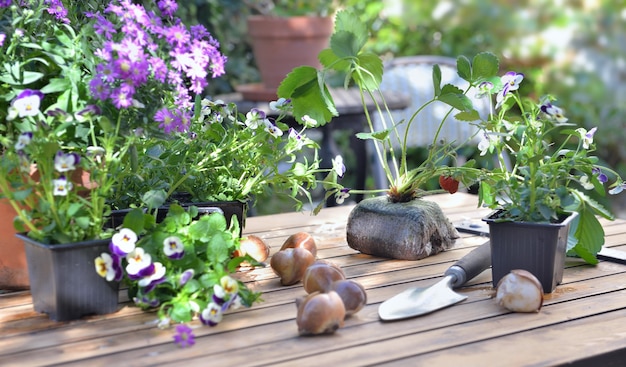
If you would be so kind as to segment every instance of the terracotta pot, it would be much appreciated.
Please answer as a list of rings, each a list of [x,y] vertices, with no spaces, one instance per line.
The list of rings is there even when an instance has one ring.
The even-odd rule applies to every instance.
[[[15,236],[16,232],[13,226],[13,221],[16,215],[14,210],[6,199],[0,199],[0,232],[1,236],[0,245],[0,289],[9,290],[16,290],[27,289],[29,285],[28,271],[26,263],[26,257],[23,242]]]
[[[426,200],[416,199],[406,203],[390,203],[385,196],[366,199],[358,203],[349,215],[346,229],[348,246],[366,254],[382,257],[409,260],[418,260],[438,253],[452,247],[460,236],[455,228],[446,217],[437,203]]]
[[[333,30],[333,17],[311,17],[303,16],[286,18],[263,16],[249,16],[247,20],[248,34],[252,43],[254,57],[261,74],[262,83],[265,89],[275,91],[280,83],[291,70],[296,67],[306,65],[318,68],[321,66],[317,58],[319,52],[327,47]]]

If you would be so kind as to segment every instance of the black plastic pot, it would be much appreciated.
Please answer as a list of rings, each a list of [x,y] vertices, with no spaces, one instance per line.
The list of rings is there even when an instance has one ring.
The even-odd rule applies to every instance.
[[[98,275],[95,269],[94,260],[104,252],[108,252],[110,240],[97,240],[63,244],[49,245],[40,243],[22,234],[15,235],[24,242],[30,283],[30,288],[35,311],[48,314],[51,319],[57,321],[68,321],[78,319],[84,316],[106,314],[116,312],[118,308],[119,283],[107,281]]]
[[[492,262],[492,277],[495,288],[502,277],[514,269],[524,269],[535,275],[542,285],[544,293],[551,293],[562,281],[568,236],[570,224],[578,214],[573,212],[559,223],[543,223],[498,221],[501,211],[496,211],[482,219],[489,224]]]
[[[206,214],[217,211],[221,211],[224,215],[226,220],[227,226],[230,226],[233,215],[236,216],[239,223],[240,231],[239,235],[241,236],[245,223],[247,207],[246,203],[238,201],[217,201],[219,202],[178,203],[184,208],[191,206],[196,206],[199,210],[199,214]],[[115,228],[122,224],[124,217],[130,210],[130,209],[113,210],[106,226],[110,228]],[[167,214],[168,206],[160,207],[157,213],[156,221],[159,222],[163,220]]]

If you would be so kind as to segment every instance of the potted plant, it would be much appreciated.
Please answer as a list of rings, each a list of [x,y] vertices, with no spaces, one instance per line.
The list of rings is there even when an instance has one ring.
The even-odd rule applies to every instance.
[[[306,135],[307,123],[312,123],[307,118],[299,128],[290,127],[281,121],[291,113],[291,104],[286,99],[269,103],[279,116],[270,120],[262,110],[252,110],[244,115],[238,112],[235,104],[205,99],[198,101],[187,130],[179,133],[174,133],[168,138],[146,142],[138,163],[139,171],[125,179],[122,194],[116,201],[157,208],[175,201],[181,204],[192,204],[196,206],[219,206],[225,213],[229,222],[232,215],[236,213],[240,226],[244,227],[247,205],[256,206],[258,196],[277,198],[284,197],[293,202],[297,211],[302,210],[304,201],[315,208],[313,212],[319,211],[324,201],[314,204],[311,192],[322,182],[328,198],[342,188],[337,182],[345,169],[338,158],[332,170],[319,168],[318,144]]]
[[[215,42],[202,27],[188,29],[172,16],[175,3],[162,3],[154,10],[125,2],[91,2],[87,5],[67,8],[60,2],[42,1],[2,3],[2,17],[4,30],[1,78],[3,128],[0,191],[16,212],[15,227],[25,242],[31,290],[36,311],[48,313],[54,320],[69,320],[91,313],[107,313],[117,310],[117,287],[93,276],[94,257],[108,247],[111,233],[105,226],[110,210],[107,200],[121,181],[122,169],[128,165],[141,135],[166,134],[173,128],[184,125],[181,119],[193,104],[192,94],[201,92],[208,75],[220,76],[223,59]],[[176,115],[176,119],[163,121],[164,108]],[[190,64],[179,64],[183,59],[193,63],[193,71]]]
[[[451,84],[441,85],[441,69],[437,65],[433,69],[433,98],[417,111],[409,121],[394,121],[381,94],[382,104],[377,104],[377,112],[383,116],[384,130],[376,132],[368,109],[363,105],[370,131],[357,134],[359,138],[373,140],[380,163],[384,169],[390,184],[389,189],[373,190],[354,190],[347,188],[337,191],[337,197],[341,203],[350,193],[383,194],[387,196],[368,198],[360,202],[350,214],[347,229],[347,239],[350,246],[364,253],[380,256],[415,260],[437,253],[451,247],[459,236],[456,230],[442,212],[436,203],[420,199],[428,192],[422,187],[434,177],[441,177],[443,191],[456,192],[460,182],[467,186],[476,181],[482,171],[474,167],[474,161],[469,161],[462,166],[452,168],[442,163],[448,160],[454,162],[456,157],[452,142],[441,142],[437,135],[433,136],[427,159],[419,167],[408,168],[406,137],[396,133],[397,124],[413,124],[423,108],[427,105],[441,102],[451,106],[447,116],[457,109],[456,119],[467,121],[478,119],[478,113],[474,108],[472,102],[466,95],[467,91]],[[334,32],[330,40],[330,48],[323,50],[318,56],[324,68],[318,70],[310,66],[301,66],[293,70],[283,81],[278,89],[279,96],[291,99],[295,118],[306,115],[322,124],[327,122],[336,114],[333,101],[325,82],[335,71],[346,74],[345,85],[357,85],[363,97],[367,93],[371,98],[376,92],[383,76],[383,61],[376,55],[363,50],[367,37],[367,29],[355,14],[342,10],[336,16]],[[470,71],[468,78],[471,83],[491,77],[496,73],[490,68],[485,68],[489,54],[478,54],[471,64],[466,57],[459,57],[457,64],[460,72]],[[399,139],[400,152],[395,151],[392,139]],[[454,142],[455,147],[461,146],[463,142]],[[439,131],[445,122],[445,116],[440,125]]]
[[[603,248],[604,232],[597,216],[613,220],[613,215],[585,191],[593,191],[599,195],[605,195],[605,185],[611,175],[615,180],[609,187],[609,194],[618,194],[624,187],[624,182],[614,170],[601,164],[600,160],[594,155],[595,145],[593,138],[597,128],[587,130],[569,122],[562,109],[554,104],[554,97],[546,96],[536,99],[523,97],[519,92],[520,84],[524,79],[524,74],[509,71],[500,78],[484,82],[479,86],[486,96],[495,95],[496,103],[488,120],[480,122],[482,139],[478,146],[482,155],[492,153],[498,157],[509,156],[513,163],[507,170],[503,164],[481,180],[479,202],[498,210],[483,219],[489,224],[492,250],[492,271],[494,285],[512,269],[525,269],[534,274],[541,282],[545,293],[550,293],[561,282],[566,252],[580,257],[590,264],[598,263],[595,255]]]
[[[441,77],[437,65],[433,69],[433,99],[424,105],[442,101],[457,110],[455,119],[478,125],[486,132],[478,148],[485,152],[490,150],[501,163],[493,170],[475,167],[473,160],[460,167],[450,167],[442,163],[444,157],[455,158],[449,143],[440,143],[436,133],[430,146],[427,159],[417,168],[408,169],[406,157],[406,137],[400,136],[400,152],[396,155],[390,140],[399,134],[391,134],[398,124],[412,124],[423,108],[418,109],[409,121],[394,121],[384,105],[379,111],[383,117],[385,129],[377,132],[368,118],[370,132],[358,134],[360,138],[373,140],[390,184],[385,197],[363,200],[351,213],[347,228],[347,238],[350,246],[366,253],[409,259],[415,259],[434,254],[450,246],[456,234],[447,220],[438,215],[437,208],[407,214],[398,203],[425,204],[418,198],[426,193],[421,188],[427,180],[437,176],[443,190],[454,193],[461,183],[466,186],[478,181],[480,187],[479,201],[494,208],[501,208],[505,211],[495,218],[497,222],[519,220],[529,222],[556,221],[564,218],[565,213],[577,212],[580,216],[574,221],[575,237],[571,237],[568,249],[593,264],[602,244],[603,232],[595,215],[612,217],[603,207],[575,187],[576,183],[604,194],[603,183],[607,181],[606,173],[617,176],[609,192],[615,195],[625,187],[621,178],[611,168],[599,166],[597,158],[589,155],[594,130],[575,129],[565,123],[560,109],[552,105],[549,98],[536,105],[525,104],[513,93],[523,76],[508,72],[501,80],[498,59],[492,53],[479,53],[471,61],[464,57],[457,58],[457,74],[486,97],[496,93],[496,108],[487,121],[482,121],[464,91],[452,85],[441,85]],[[346,73],[346,85],[352,82],[364,93],[375,93],[382,77],[382,63],[378,56],[361,50],[367,39],[367,32],[356,15],[341,11],[337,15],[335,32],[331,38],[330,48],[321,52],[319,57],[324,67],[321,71],[305,66],[294,69],[277,89],[280,96],[292,99],[295,116],[306,114],[319,121],[328,121],[334,115],[333,102],[324,82],[330,72],[339,71]],[[510,269],[500,270],[496,264],[497,239],[492,238],[495,283]],[[558,144],[551,140],[553,134],[561,129],[566,134],[563,142]],[[508,171],[503,156],[506,150],[514,161],[512,170]],[[554,271],[558,275],[566,251],[560,247],[563,256],[555,256],[560,262]],[[580,139],[575,149],[568,149],[567,143],[576,138]],[[521,111],[517,117],[509,117],[513,104]],[[344,189],[337,193],[344,197],[357,190]],[[553,287],[552,283],[543,288],[550,292]],[[440,125],[439,132],[445,121],[445,116]],[[566,229],[559,237],[565,238]]]
[[[252,100],[269,101],[277,99],[276,90],[282,80],[290,70],[297,66],[302,65],[320,66],[317,56],[320,51],[328,46],[328,41],[333,29],[333,14],[343,1],[336,0],[294,1],[280,0],[252,0],[248,1],[253,11],[247,18],[248,35],[253,49],[254,58],[261,75],[261,83],[257,84],[237,86],[237,90],[241,92],[246,99]]]
[[[240,238],[236,221],[229,227],[223,214],[218,212],[202,215],[198,212],[198,208],[193,206],[185,208],[173,203],[169,208],[165,217],[159,221],[154,213],[135,208],[125,215],[122,226],[112,237],[110,250],[102,253],[95,260],[97,273],[111,283],[122,281],[128,286],[129,298],[138,306],[144,309],[158,309],[159,327],[166,327],[173,323],[186,323],[197,317],[206,325],[215,326],[221,321],[223,312],[242,306],[249,307],[260,298],[260,293],[251,291],[241,280],[237,279],[236,271],[243,261],[256,265],[260,264],[249,255],[237,256]]]

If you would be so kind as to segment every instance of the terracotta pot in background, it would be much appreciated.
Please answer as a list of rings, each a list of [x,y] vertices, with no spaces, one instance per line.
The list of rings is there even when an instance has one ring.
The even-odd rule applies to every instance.
[[[275,93],[280,83],[293,68],[300,66],[307,65],[319,68],[321,66],[317,58],[319,52],[328,46],[334,23],[332,17],[318,17],[302,16],[285,18],[256,15],[249,16],[247,21],[248,29],[248,35],[251,41],[255,60],[261,74],[262,86],[265,91]]]
[[[27,289],[29,285],[28,271],[26,263],[26,257],[23,242],[15,236],[16,232],[13,226],[13,221],[16,214],[14,210],[8,202],[4,199],[0,199],[0,290],[14,290]]]

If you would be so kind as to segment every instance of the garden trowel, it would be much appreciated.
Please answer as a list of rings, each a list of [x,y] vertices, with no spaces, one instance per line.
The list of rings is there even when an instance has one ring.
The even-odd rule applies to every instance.
[[[488,241],[476,248],[459,260],[444,273],[444,278],[432,286],[425,288],[411,288],[387,300],[380,305],[378,313],[381,320],[386,321],[404,319],[422,315],[444,308],[465,300],[467,296],[456,293],[453,289],[461,286],[490,267],[491,260],[490,243]]]

